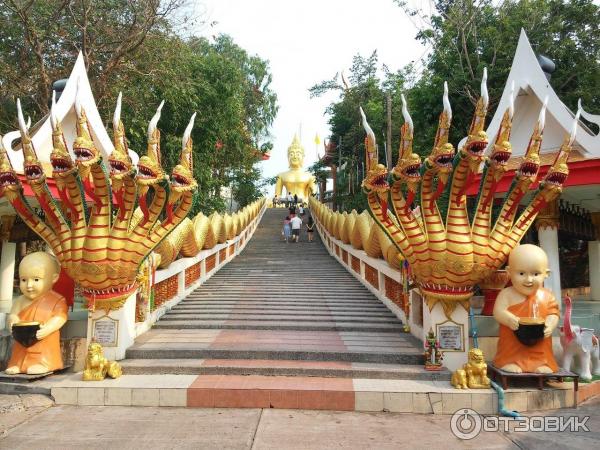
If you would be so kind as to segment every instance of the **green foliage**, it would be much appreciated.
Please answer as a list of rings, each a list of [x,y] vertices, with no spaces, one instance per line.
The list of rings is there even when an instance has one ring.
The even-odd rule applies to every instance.
[[[0,126],[4,131],[16,128],[15,99],[23,98],[26,113],[36,120],[46,114],[52,80],[67,77],[80,48],[83,52],[93,90],[102,117],[110,119],[118,91],[123,91],[122,117],[131,149],[141,154],[145,153],[147,124],[161,100],[166,101],[159,124],[163,165],[169,172],[177,162],[181,147],[181,137],[192,113],[198,112],[192,134],[194,145],[194,175],[199,185],[191,213],[221,211],[227,207],[226,200],[221,199],[221,188],[235,179],[241,186],[248,182],[259,183],[252,167],[269,147],[268,130],[277,112],[277,97],[270,87],[271,79],[268,62],[255,55],[250,55],[228,36],[220,35],[209,39],[177,35],[177,16],[185,11],[187,0],[147,0],[49,1],[24,2],[7,0],[0,3]],[[239,194],[245,199],[255,194]]]
[[[338,76],[313,86],[310,90],[311,95],[318,96],[326,92],[339,91],[342,97],[327,108],[331,130],[331,139],[337,146],[341,161],[356,171],[364,161],[364,133],[357,108],[361,105],[377,138],[379,150],[379,162],[385,163],[384,149],[386,122],[385,95],[390,94],[392,101],[392,160],[396,162],[400,127],[402,123],[400,94],[405,93],[415,128],[414,151],[422,156],[430,154],[436,131],[439,113],[442,109],[443,81],[448,82],[453,113],[450,141],[456,145],[467,132],[478,96],[483,68],[487,67],[491,114],[495,110],[503,90],[512,62],[521,29],[525,29],[535,52],[550,57],[558,66],[551,79],[551,85],[566,105],[575,111],[578,97],[589,111],[600,111],[600,7],[591,0],[532,0],[495,2],[491,0],[436,0],[434,14],[427,16],[419,9],[410,9],[407,1],[395,0],[416,23],[425,23],[416,36],[429,50],[419,73],[417,63],[412,63],[395,73],[390,72],[385,65],[380,66],[376,52],[366,58],[358,55],[353,59],[349,77],[350,86],[347,90],[338,80]],[[345,210],[347,203],[343,196],[348,189],[340,185],[339,199]],[[352,195],[361,197],[357,188]]]

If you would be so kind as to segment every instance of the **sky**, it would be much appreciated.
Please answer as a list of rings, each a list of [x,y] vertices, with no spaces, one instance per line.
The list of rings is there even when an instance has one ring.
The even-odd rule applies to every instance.
[[[348,70],[356,53],[367,57],[377,49],[380,64],[384,63],[394,71],[423,56],[425,49],[415,39],[417,28],[393,0],[372,0],[368,2],[348,0],[305,0],[301,1],[279,0],[197,0],[197,12],[203,15],[204,23],[215,23],[203,28],[201,33],[206,36],[224,33],[232,36],[235,42],[249,52],[269,61],[273,79],[271,87],[278,95],[279,112],[271,128],[271,140],[274,145],[270,160],[260,163],[264,177],[270,177],[288,169],[287,150],[295,133],[301,132],[301,141],[305,149],[305,168],[317,160],[315,139],[317,133],[322,139],[330,134],[324,109],[337,98],[336,94],[311,99],[308,89],[321,81],[331,79],[338,72]],[[270,187],[269,194],[273,193],[274,187]],[[318,151],[323,152],[322,143]]]

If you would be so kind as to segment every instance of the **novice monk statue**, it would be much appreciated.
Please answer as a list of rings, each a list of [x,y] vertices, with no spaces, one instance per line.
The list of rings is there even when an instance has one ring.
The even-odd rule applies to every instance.
[[[497,353],[493,363],[497,367],[506,371],[516,373],[526,372],[547,373],[553,373],[559,369],[552,352],[552,333],[559,321],[559,307],[551,291],[542,287],[544,279],[549,275],[547,256],[541,248],[530,244],[517,246],[510,254],[507,269],[513,285],[504,289],[498,294],[493,313],[494,317],[499,323],[499,336]],[[532,345],[524,345],[518,340],[513,331],[518,329],[520,320],[525,318],[537,318],[544,323],[543,338]]]
[[[9,374],[25,373],[30,374],[42,374],[63,368],[63,363],[60,346],[60,334],[59,330],[65,323],[67,319],[68,306],[64,297],[52,290],[53,285],[59,277],[60,268],[56,260],[49,254],[42,252],[35,252],[24,257],[19,266],[20,289],[23,295],[16,299],[11,310],[8,323],[11,330],[14,324],[21,322],[39,322],[40,328],[36,333],[37,342],[30,347],[26,347],[15,341],[13,345],[12,354],[5,372]]]

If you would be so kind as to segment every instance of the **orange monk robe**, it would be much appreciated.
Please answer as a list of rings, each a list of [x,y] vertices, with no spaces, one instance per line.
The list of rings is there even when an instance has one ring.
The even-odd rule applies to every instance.
[[[49,372],[64,368],[60,346],[60,330],[57,330],[42,340],[27,348],[15,341],[13,344],[12,354],[7,367],[18,366],[21,373],[25,373],[30,366],[37,364],[41,364],[47,367]],[[59,316],[67,319],[68,306],[64,297],[54,291],[49,291],[34,301],[27,307],[18,314],[20,321],[25,322],[36,321],[43,324],[53,317]]]
[[[526,346],[519,341],[512,330],[505,325],[499,324],[499,337],[496,356],[493,362],[494,366],[501,368],[508,364],[517,364],[525,372],[534,372],[538,367],[547,366],[555,373],[558,369],[552,350],[552,336],[548,337],[531,346]],[[545,318],[549,315],[560,315],[558,305],[551,291],[541,287],[536,293],[528,297],[522,302],[508,307],[508,311],[520,318],[533,317],[534,303],[537,297],[538,313],[537,317]]]

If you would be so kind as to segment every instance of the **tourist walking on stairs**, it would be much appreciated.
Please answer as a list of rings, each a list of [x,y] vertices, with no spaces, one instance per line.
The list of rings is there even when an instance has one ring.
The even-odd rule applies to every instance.
[[[299,241],[300,232],[302,225],[302,219],[298,216],[294,216],[291,220],[290,222],[292,230],[292,237],[294,242],[298,243]]]
[[[287,243],[291,236],[290,216],[286,216],[286,217],[283,223],[283,234],[285,242]]]
[[[314,226],[314,222],[312,216],[309,216],[307,225],[306,226],[307,230],[308,242],[312,242],[313,240]]]

